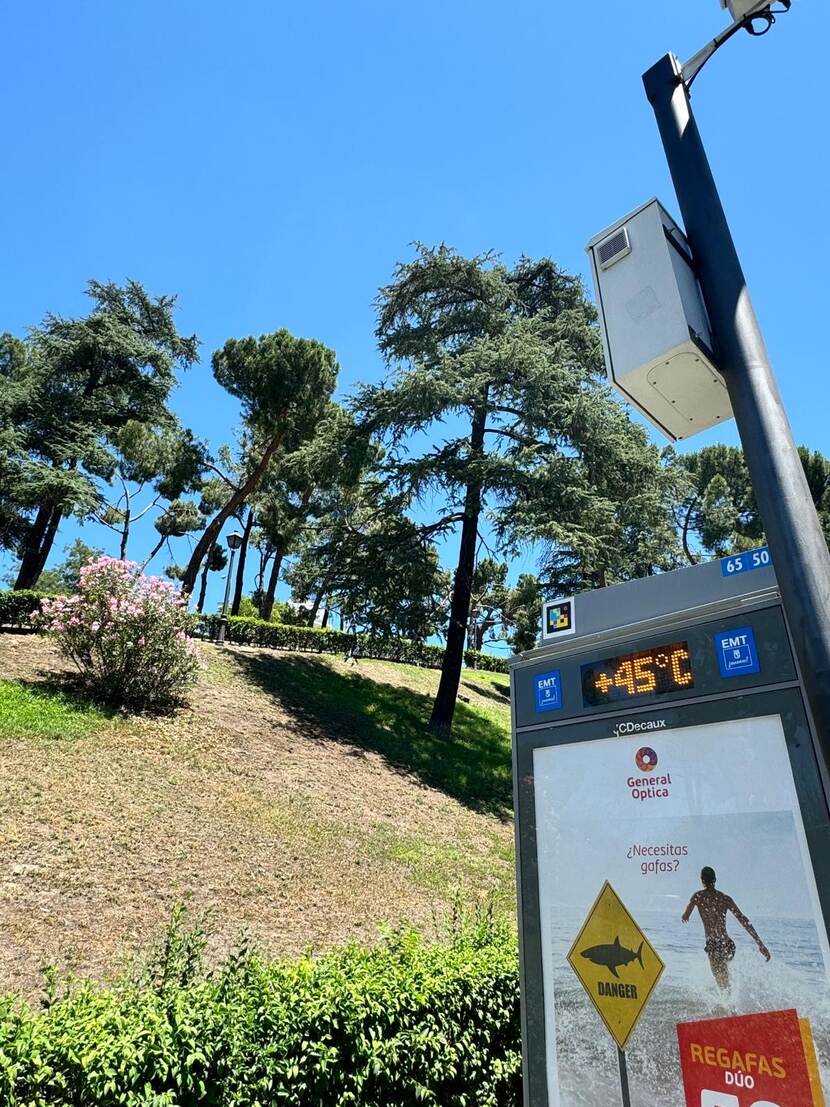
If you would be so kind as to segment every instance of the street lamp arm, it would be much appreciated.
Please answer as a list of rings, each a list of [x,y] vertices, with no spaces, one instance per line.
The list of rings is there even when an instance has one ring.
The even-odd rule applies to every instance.
[[[688,92],[693,82],[708,60],[728,41],[741,30],[745,30],[754,36],[759,37],[767,33],[775,23],[777,15],[785,13],[791,9],[792,0],[780,0],[782,7],[774,9],[770,6],[762,11],[751,13],[734,23],[711,41],[682,66],[680,75]],[[755,25],[759,19],[762,24],[760,30]]]

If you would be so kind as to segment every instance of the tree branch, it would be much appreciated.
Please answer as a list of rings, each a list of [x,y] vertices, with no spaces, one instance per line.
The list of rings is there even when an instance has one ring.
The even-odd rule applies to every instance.
[[[216,466],[209,462],[205,462],[205,468],[210,471],[214,472],[226,484],[234,491],[238,491],[239,485],[236,484],[219,469]]]
[[[509,428],[485,428],[484,434],[491,434],[508,437],[522,445],[532,448],[540,445],[536,440],[524,436]]]

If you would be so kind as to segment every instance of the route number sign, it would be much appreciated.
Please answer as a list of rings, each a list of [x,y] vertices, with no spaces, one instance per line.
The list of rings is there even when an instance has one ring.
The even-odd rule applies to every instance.
[[[727,577],[753,570],[771,566],[772,560],[768,546],[756,550],[734,555],[721,559],[721,573]]]

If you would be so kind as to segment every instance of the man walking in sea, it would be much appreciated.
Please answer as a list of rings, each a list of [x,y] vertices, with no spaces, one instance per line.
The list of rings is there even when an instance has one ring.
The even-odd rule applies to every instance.
[[[694,893],[682,917],[682,923],[687,923],[693,911],[697,908],[703,924],[706,939],[705,948],[716,983],[723,990],[728,990],[730,984],[728,965],[735,955],[736,947],[726,928],[726,914],[731,911],[739,923],[755,941],[761,954],[769,962],[771,954],[760,938],[749,920],[739,909],[732,898],[716,889],[716,874],[713,868],[705,865],[700,874],[703,888]]]

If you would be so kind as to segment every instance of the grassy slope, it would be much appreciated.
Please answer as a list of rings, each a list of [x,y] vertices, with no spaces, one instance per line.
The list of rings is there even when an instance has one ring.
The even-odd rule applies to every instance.
[[[168,720],[110,718],[51,690],[46,676],[61,665],[48,643],[32,637],[0,635],[0,694],[0,773],[8,785],[0,798],[0,989],[36,990],[41,965],[49,960],[82,973],[105,975],[163,924],[174,901],[184,896],[212,916],[214,954],[224,953],[244,926],[267,950],[287,954],[352,938],[371,940],[379,924],[407,919],[425,925],[449,909],[459,889],[465,900],[492,896],[505,912],[513,908],[507,679],[494,674],[465,674],[453,743],[433,739],[423,731],[438,673],[406,666],[258,650],[204,648],[206,666],[191,708]]]

